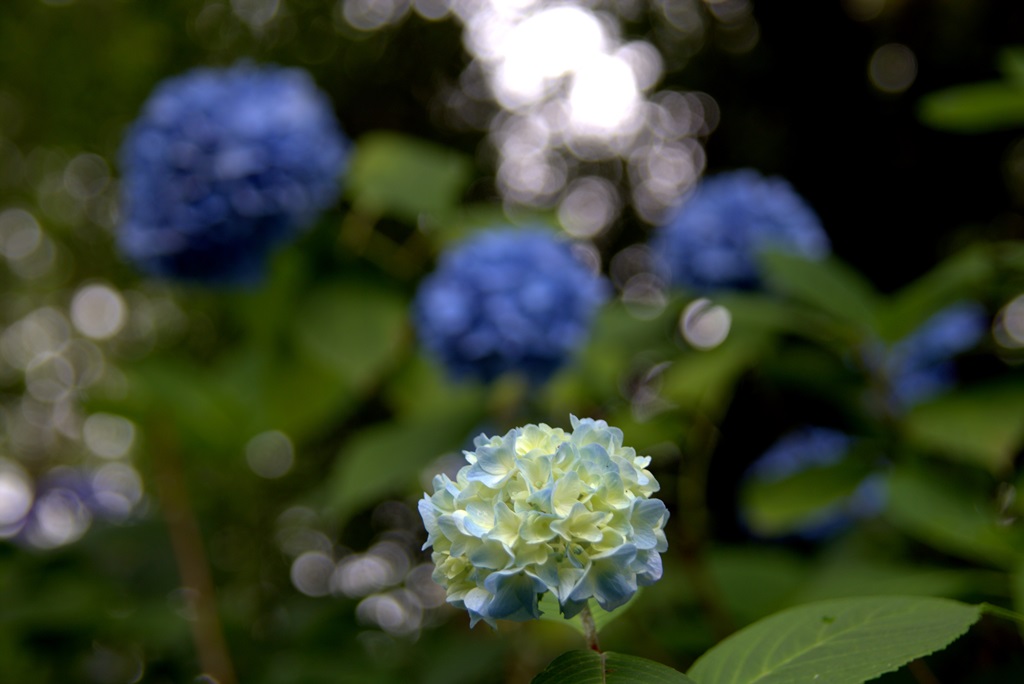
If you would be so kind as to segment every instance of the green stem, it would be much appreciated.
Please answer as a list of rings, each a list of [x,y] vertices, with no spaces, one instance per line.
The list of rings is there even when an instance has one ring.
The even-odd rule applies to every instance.
[[[213,581],[197,521],[190,505],[174,430],[167,424],[153,425],[151,444],[152,460],[156,477],[156,491],[171,540],[173,551],[183,588],[190,591],[195,614],[189,622],[202,674],[211,677],[220,684],[235,684],[237,680],[218,616]]]
[[[598,637],[597,628],[592,614],[589,608],[589,601],[583,608],[579,615],[584,629],[584,634],[588,647],[595,652],[601,653]]]
[[[682,458],[677,484],[677,499],[681,522],[679,529],[680,550],[684,571],[695,593],[699,606],[716,638],[720,640],[732,633],[735,629],[731,616],[726,608],[722,594],[708,566],[706,553],[708,538],[708,511],[706,501],[707,482],[711,456],[717,443],[718,433],[716,426],[706,415],[698,414],[695,418],[690,438],[690,447]]]

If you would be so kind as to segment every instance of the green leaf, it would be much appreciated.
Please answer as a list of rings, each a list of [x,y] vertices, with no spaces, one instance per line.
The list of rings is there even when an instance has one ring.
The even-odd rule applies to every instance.
[[[1019,84],[1024,84],[1024,46],[1011,46],[1002,49],[999,54],[998,59],[999,68],[1008,79]]]
[[[1024,535],[1018,530],[1000,525],[989,502],[977,496],[972,497],[969,490],[960,482],[944,479],[929,471],[907,467],[898,467],[890,472],[888,480],[888,498],[886,517],[905,533],[942,551],[971,560],[1003,568],[1011,568],[1024,559]]]
[[[442,146],[400,134],[388,132],[377,132],[361,136],[353,155],[347,178],[347,192],[359,209],[385,215],[415,223],[421,214],[442,212],[457,205],[471,178],[473,167],[469,158]]]
[[[708,565],[715,584],[720,588],[727,614],[733,617],[738,624],[748,624],[790,604],[787,600],[807,579],[810,568],[806,558],[782,548],[760,545],[756,546],[731,547],[715,546],[709,550]]]
[[[926,597],[862,597],[827,601],[795,607],[761,620],[726,639],[699,658],[688,674],[702,684],[786,684],[821,681],[831,684],[859,684],[942,648],[963,634],[980,616],[981,608],[945,599]]]
[[[1011,469],[1016,454],[1024,440],[1024,382],[1003,381],[975,386],[942,396],[913,408],[905,419],[907,437],[919,446],[951,460],[979,466],[998,474]]]
[[[866,465],[857,461],[847,459],[830,466],[810,468],[782,479],[773,481],[748,480],[740,493],[741,503],[749,525],[758,534],[769,536],[784,535],[812,525],[835,505],[841,503],[855,491],[868,471]]]
[[[182,439],[192,445],[200,444],[206,453],[213,451],[228,451],[236,448],[252,435],[245,434],[244,421],[240,421],[240,407],[223,388],[218,377],[207,368],[182,360],[155,357],[127,369],[128,390],[122,399],[108,403],[100,399],[96,403],[133,418],[146,425],[153,421],[170,419]]]
[[[421,470],[445,454],[455,452],[465,442],[469,431],[479,418],[481,408],[479,404],[469,405],[445,405],[435,411],[409,419],[373,425],[357,433],[342,449],[327,485],[326,514],[340,525],[356,512],[388,495],[406,495],[421,479]]]
[[[815,307],[839,320],[866,330],[875,330],[878,301],[878,296],[868,281],[851,267],[835,258],[812,260],[781,252],[767,252],[761,255],[761,261],[768,284],[781,292]]]
[[[534,684],[696,684],[693,680],[680,672],[656,662],[637,657],[610,652],[599,653],[589,650],[569,651],[555,659],[545,670],[532,680]]]
[[[1017,612],[1024,614],[1024,560],[1013,571],[1011,579],[1011,589],[1014,607]],[[1024,624],[1020,626],[1021,635],[1024,635]]]
[[[977,297],[992,277],[993,271],[990,247],[976,245],[955,254],[924,275],[894,294],[880,312],[880,333],[884,340],[895,341],[903,338],[915,330],[931,316],[946,306],[963,299]]]
[[[361,389],[376,379],[395,359],[407,340],[406,320],[407,304],[403,297],[390,290],[362,281],[329,283],[313,291],[300,306],[292,325],[292,333],[296,347],[335,375],[332,381],[340,381],[353,389]]]
[[[348,383],[325,377],[324,366],[304,354],[274,353],[274,349],[255,344],[232,355],[226,359],[220,370],[226,389],[231,392],[237,403],[244,408],[245,424],[250,435],[270,429],[281,430],[298,442],[326,432],[356,406],[358,398]]]
[[[585,635],[581,617],[578,615],[568,620],[561,616],[559,605],[554,595],[550,592],[545,592],[538,603],[541,611],[541,620],[569,626],[581,634]],[[641,594],[641,588],[625,604],[612,611],[605,610],[592,600],[589,605],[597,630],[599,634],[609,623],[625,614]]]
[[[442,246],[462,240],[478,230],[502,225],[515,226],[543,226],[552,227],[558,225],[557,216],[552,212],[544,213],[537,211],[517,210],[513,216],[509,216],[501,204],[488,204],[481,203],[456,206],[442,212],[421,216],[417,226],[426,233],[436,237],[436,243]]]
[[[977,133],[1014,128],[1024,125],[1024,87],[1014,82],[991,81],[953,87],[932,93],[922,98],[919,104],[919,117],[925,124],[938,129],[962,133]]]
[[[1005,581],[1001,572],[975,569],[953,569],[898,563],[885,559],[862,558],[859,553],[845,553],[826,560],[800,588],[795,602],[800,603],[844,597],[871,595],[909,595],[951,597],[966,597],[990,594]]]
[[[679,356],[662,376],[662,396],[669,401],[676,403],[687,409],[708,411],[713,414],[718,412],[731,394],[733,386],[742,374],[756,363],[769,346],[770,339],[762,335],[751,334],[740,338],[729,338],[719,347],[706,351],[697,351]]]

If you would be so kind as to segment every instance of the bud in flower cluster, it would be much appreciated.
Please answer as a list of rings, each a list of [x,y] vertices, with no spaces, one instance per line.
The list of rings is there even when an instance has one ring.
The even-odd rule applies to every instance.
[[[735,288],[755,288],[761,284],[756,255],[764,250],[776,250],[818,260],[830,253],[830,243],[816,214],[785,179],[777,177],[765,177],[750,168],[710,177],[699,184],[674,217],[668,223],[657,230],[652,241],[652,249],[673,284],[701,291]]]
[[[144,271],[162,277],[211,283],[242,284],[259,281],[270,249],[290,239],[336,199],[349,144],[338,127],[330,102],[304,70],[244,64],[225,69],[196,69],[161,83],[145,104],[141,115],[130,128],[121,149],[123,216],[119,244],[126,257]]]
[[[456,377],[470,376],[489,382],[505,372],[520,372],[536,384],[547,380],[586,339],[595,312],[607,295],[607,284],[573,254],[568,244],[556,238],[550,230],[507,228],[484,231],[444,254],[436,271],[421,284],[414,305],[414,319],[421,343]]]
[[[664,530],[669,514],[661,500],[649,498],[660,486],[647,468],[651,458],[638,456],[634,449],[622,446],[622,432],[603,421],[571,417],[572,433],[543,424],[530,424],[496,437],[479,436],[475,441],[476,450],[465,452],[467,463],[453,480],[442,474],[434,478],[434,493],[423,497],[418,506],[429,536],[424,548],[433,547],[434,580],[446,588],[448,602],[469,612],[472,626],[482,620],[494,626],[496,619],[525,620],[539,617],[538,596],[549,590],[558,601],[566,619],[577,614],[592,597],[607,611],[627,603],[639,585],[651,584],[662,576],[661,554],[668,548]]]

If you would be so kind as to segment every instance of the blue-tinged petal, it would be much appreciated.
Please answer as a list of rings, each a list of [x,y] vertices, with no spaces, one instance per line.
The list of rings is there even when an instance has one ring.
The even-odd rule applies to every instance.
[[[428,533],[428,538],[422,548],[424,550],[432,546],[436,537],[440,532],[438,525],[438,512],[436,507],[428,496],[424,494],[424,498],[418,502],[418,510],[424,523],[424,527]]]
[[[628,544],[602,557],[591,558],[591,565],[582,579],[570,596],[570,599],[578,601],[592,597],[596,599],[601,607],[609,611],[626,603],[637,590],[636,573],[630,569],[636,556],[636,548]]]
[[[657,532],[663,529],[669,515],[668,510],[660,499],[638,499],[634,501],[630,522],[633,529],[632,541],[639,550],[655,549],[663,539],[664,535],[659,539]]]
[[[483,620],[493,628],[497,627],[495,620],[486,613],[492,597],[491,593],[481,588],[475,588],[468,592],[461,601],[462,606],[458,606],[455,601],[449,601],[455,605],[466,609],[470,617],[470,625],[472,629],[479,621]]]
[[[663,567],[661,555],[656,551],[649,550],[638,552],[636,559],[631,567],[636,571],[637,584],[647,586],[657,581],[662,577],[663,571]]]
[[[560,609],[562,614],[565,619],[569,619],[578,615],[588,603],[588,599],[577,600],[568,599],[560,603]]]
[[[503,445],[498,447],[485,446],[478,449],[476,463],[472,465],[467,475],[467,480],[479,482],[491,488],[499,488],[516,470],[516,457],[514,451]]]
[[[495,513],[494,506],[491,502],[483,500],[477,500],[468,502],[465,508],[467,514],[466,519],[467,529],[480,530],[479,535],[474,532],[473,536],[481,537],[491,531],[495,524]]]
[[[491,618],[522,621],[539,618],[538,595],[546,590],[546,586],[538,579],[522,572],[494,572],[488,576],[484,582],[484,588],[492,593],[492,597],[482,613]]]
[[[511,552],[500,542],[492,540],[487,540],[468,545],[466,556],[475,567],[498,570],[507,568],[514,558]]]

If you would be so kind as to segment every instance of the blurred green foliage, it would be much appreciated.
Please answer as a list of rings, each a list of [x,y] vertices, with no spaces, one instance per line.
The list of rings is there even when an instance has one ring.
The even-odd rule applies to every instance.
[[[456,83],[466,60],[454,20],[429,22],[412,15],[402,25],[361,33],[338,18],[342,3],[282,1],[282,18],[258,31],[239,19],[231,8],[246,3],[7,0],[0,12],[0,212],[16,206],[36,214],[52,247],[51,267],[26,278],[11,261],[0,269],[0,337],[46,307],[68,312],[76,291],[98,281],[122,294],[130,322],[118,337],[67,348],[98,350],[103,377],[74,393],[77,422],[99,411],[132,419],[137,434],[128,460],[141,476],[143,496],[129,517],[94,523],[81,539],[52,549],[0,538],[0,682],[192,682],[203,671],[192,637],[200,607],[193,590],[184,589],[165,464],[168,449],[178,455],[190,512],[198,523],[221,624],[239,682],[529,682],[562,652],[583,646],[577,633],[557,620],[469,631],[467,617],[442,605],[429,587],[429,559],[414,502],[440,469],[450,469],[478,433],[542,421],[565,426],[569,414],[604,418],[622,429],[629,445],[652,458],[671,512],[665,574],[601,631],[608,663],[639,682],[666,672],[633,655],[689,672],[696,682],[749,680],[701,678],[716,662],[744,663],[735,640],[693,663],[725,634],[781,610],[813,601],[902,594],[904,614],[854,613],[903,663],[938,649],[980,619],[967,637],[925,661],[942,682],[1009,682],[1024,679],[1024,646],[1011,621],[981,616],[983,601],[1024,612],[1024,340],[1009,337],[1005,306],[1024,291],[1021,176],[1007,170],[998,207],[969,191],[962,201],[991,226],[902,226],[919,261],[881,265],[890,246],[829,218],[858,211],[852,162],[828,151],[828,168],[807,162],[814,135],[799,125],[813,108],[797,105],[752,125],[740,110],[745,97],[772,107],[779,92],[760,92],[757,80],[785,57],[786,41],[804,34],[755,1],[763,42],[752,52],[735,54],[727,30],[710,31],[703,55],[671,73],[669,86],[697,88],[722,99],[722,128],[708,141],[710,165],[770,163],[804,178],[821,176],[840,201],[819,195],[827,224],[843,257],[815,263],[772,253],[763,260],[769,287],[764,293],[729,293],[713,298],[732,314],[723,344],[698,350],[680,332],[680,316],[693,297],[685,292],[651,305],[615,299],[601,313],[591,339],[570,366],[542,388],[527,388],[514,377],[487,387],[454,383],[420,352],[406,312],[416,285],[450,242],[493,223],[555,222],[551,211],[503,206],[481,131],[453,125],[437,112],[436,95]],[[211,292],[144,281],[116,256],[117,149],[124,128],[159,79],[199,64],[272,60],[309,67],[356,142],[343,201],[298,243],[277,256],[267,283],[250,291]],[[863,362],[865,345],[902,339],[944,306],[966,298],[983,302],[997,333],[959,361],[960,385],[901,414],[878,400],[885,379]],[[918,97],[922,122],[940,129],[977,133],[1024,123],[1023,55],[1018,47],[998,53],[1001,80],[961,72],[900,97]],[[25,374],[3,361],[1,454],[38,479],[58,467],[101,463],[77,432],[32,414],[44,402],[34,399]],[[825,424],[865,438],[872,447],[837,464],[744,490],[739,483],[746,468],[778,436],[801,424]],[[788,532],[792,520],[853,490],[865,472],[884,470],[884,510],[821,542],[757,539],[741,521],[739,505],[750,509],[760,532]],[[845,15],[836,5],[831,24],[853,42],[897,40],[913,10],[887,5],[880,19],[868,21]],[[1016,41],[988,24],[961,29],[959,19],[937,11],[934,51]],[[287,434],[295,460],[285,477],[259,478],[250,465],[253,438],[271,431]],[[101,189],[75,201],[61,184],[69,162],[83,153],[99,156],[108,165]],[[605,265],[651,228],[628,213],[594,244]],[[685,60],[647,13],[656,3],[612,3],[646,8],[625,18],[630,36],[652,37],[671,65]],[[898,122],[924,136],[913,105],[874,92],[863,97]],[[592,668],[596,654],[570,651],[537,681],[563,681],[556,667]],[[828,85],[854,94],[864,88],[863,71],[829,71]],[[789,155],[773,156],[781,140],[813,138]],[[930,681],[904,668],[879,682]],[[993,23],[1001,15],[986,2],[969,11]],[[948,196],[936,191],[923,211],[941,213]],[[343,582],[345,564],[371,561]],[[1005,152],[1010,138],[978,138]],[[998,177],[999,155],[985,158]]]

